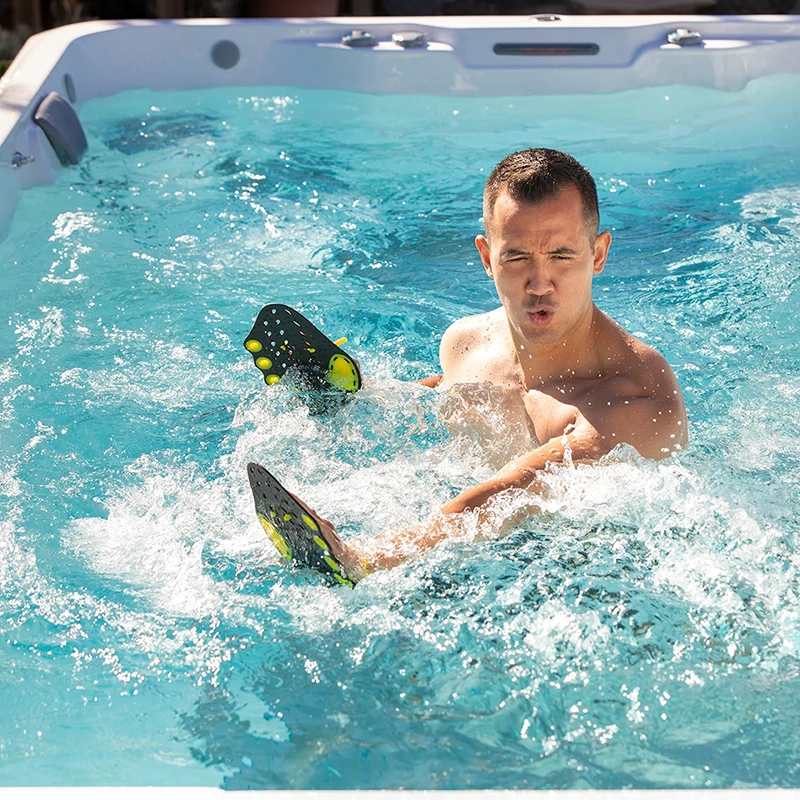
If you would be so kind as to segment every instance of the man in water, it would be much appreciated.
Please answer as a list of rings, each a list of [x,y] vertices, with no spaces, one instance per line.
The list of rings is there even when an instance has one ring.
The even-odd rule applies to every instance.
[[[595,461],[620,444],[632,445],[645,458],[662,459],[687,445],[687,422],[683,400],[675,375],[662,355],[631,335],[596,307],[592,298],[592,279],[604,269],[612,237],[607,231],[600,232],[596,184],[587,170],[568,154],[539,147],[515,153],[500,161],[486,183],[483,210],[485,233],[475,240],[484,268],[494,282],[502,305],[496,310],[458,320],[444,334],[439,352],[443,374],[422,381],[428,386],[451,387],[461,384],[488,384],[514,392],[521,399],[535,440],[531,449],[501,468],[493,477],[463,492],[430,518],[409,530],[386,530],[358,549],[340,542],[329,522],[316,517],[335,557],[355,581],[369,571],[392,567],[425,551],[445,538],[460,535],[465,512],[477,512],[479,527],[486,519],[491,500],[506,490],[524,489],[531,493],[531,510],[535,510],[541,470],[570,456],[573,461]]]

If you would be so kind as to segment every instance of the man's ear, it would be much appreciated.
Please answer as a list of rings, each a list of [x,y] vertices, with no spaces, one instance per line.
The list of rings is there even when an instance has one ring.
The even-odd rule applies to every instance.
[[[490,254],[490,248],[489,243],[485,235],[478,235],[475,240],[475,244],[479,252],[480,257],[484,267],[489,277],[493,277]]]
[[[594,247],[594,253],[593,274],[596,275],[601,273],[605,265],[612,239],[611,235],[608,231],[604,231],[596,236]]]

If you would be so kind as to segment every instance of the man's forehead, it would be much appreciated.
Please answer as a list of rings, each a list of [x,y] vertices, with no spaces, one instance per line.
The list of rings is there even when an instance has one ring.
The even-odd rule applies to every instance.
[[[575,187],[567,187],[556,194],[543,200],[533,203],[517,199],[504,192],[498,196],[491,222],[492,233],[503,238],[535,236],[539,238],[565,238],[570,239],[585,236],[585,222],[580,194]]]

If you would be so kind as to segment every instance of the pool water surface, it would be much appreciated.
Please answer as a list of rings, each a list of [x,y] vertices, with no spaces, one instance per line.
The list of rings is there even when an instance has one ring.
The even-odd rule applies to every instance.
[[[775,75],[734,93],[676,86],[601,96],[482,98],[388,97],[279,88],[172,93],[131,92],[90,102],[80,110],[90,149],[81,166],[62,171],[56,185],[25,192],[0,253],[4,271],[0,308],[0,698],[0,784],[208,784],[236,788],[617,788],[797,786],[800,745],[798,495],[800,363],[797,314],[800,267],[800,121],[797,78]],[[598,183],[602,224],[615,237],[606,269],[594,282],[597,305],[667,357],[685,391],[691,446],[675,458],[653,464],[624,449],[597,466],[561,466],[548,473],[547,513],[522,522],[507,538],[447,543],[409,565],[368,577],[353,590],[325,586],[314,575],[282,565],[254,515],[245,466],[258,460],[350,536],[370,537],[389,525],[410,525],[492,470],[491,459],[467,431],[455,436],[442,419],[443,394],[407,382],[438,371],[438,339],[453,319],[498,305],[471,241],[481,230],[481,191],[491,167],[507,153],[532,145],[565,149],[590,168]],[[287,385],[266,388],[241,344],[260,308],[269,301],[292,304],[357,357],[368,384],[334,416],[314,416]],[[512,434],[506,420],[494,419],[500,448]]]

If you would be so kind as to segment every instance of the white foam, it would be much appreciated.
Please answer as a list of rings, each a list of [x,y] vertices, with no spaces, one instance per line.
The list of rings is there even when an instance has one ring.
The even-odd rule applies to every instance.
[[[261,549],[262,541],[254,537],[255,525],[248,528],[235,515],[235,507],[223,483],[206,481],[192,464],[166,468],[151,457],[142,457],[128,473],[137,483],[108,500],[108,518],[87,518],[76,520],[65,534],[65,542],[94,572],[118,579],[147,598],[156,608],[170,615],[201,618],[218,612],[228,601],[229,587],[215,581],[204,572],[203,547],[210,542],[219,550],[238,556]]]

